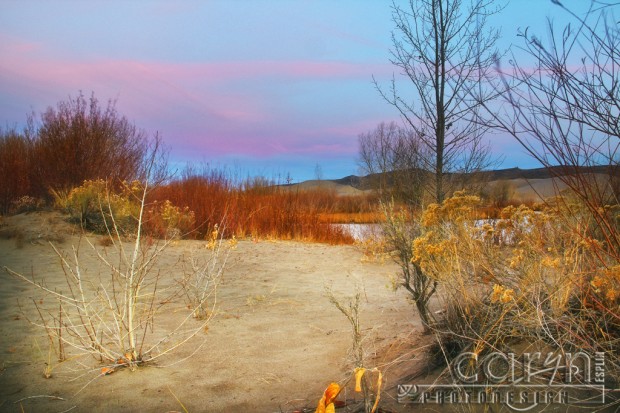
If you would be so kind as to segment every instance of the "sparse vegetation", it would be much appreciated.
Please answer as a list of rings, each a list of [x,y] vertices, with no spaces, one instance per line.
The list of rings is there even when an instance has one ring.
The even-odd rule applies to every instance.
[[[106,220],[113,216],[120,232],[132,232],[139,203],[135,202],[136,179],[143,179],[148,145],[146,135],[117,112],[113,100],[103,108],[93,94],[88,100],[80,93],[77,97],[58,103],[57,108],[49,108],[41,117],[41,124],[37,127],[34,115],[30,115],[28,126],[24,131],[6,130],[0,134],[0,164],[3,172],[0,184],[0,213],[20,213],[40,209],[46,202],[68,213],[72,221],[91,231],[106,233]],[[328,224],[342,219],[346,222],[373,219],[374,206],[369,197],[340,197],[328,189],[298,190],[263,179],[235,180],[224,171],[188,167],[180,177],[162,184],[155,182],[145,205],[143,229],[150,236],[165,238],[172,235],[193,238],[208,238],[216,223],[227,229],[223,236],[309,240],[330,243],[352,243],[353,239],[341,228]],[[162,162],[157,172],[162,177],[166,164]],[[154,140],[161,147],[157,136]]]
[[[468,352],[481,356],[494,351],[519,354],[519,348],[543,349],[549,347],[567,353],[582,351],[592,354],[600,352],[605,354],[607,379],[614,383],[618,383],[620,366],[613,344],[619,339],[620,327],[618,315],[618,279],[612,259],[602,268],[599,258],[605,249],[604,244],[591,237],[589,243],[574,234],[576,221],[584,231],[589,227],[586,210],[577,203],[571,203],[568,211],[566,201],[549,204],[537,213],[525,206],[504,208],[501,218],[494,222],[480,222],[476,220],[475,206],[481,201],[477,197],[457,194],[441,203],[430,205],[421,218],[425,234],[415,240],[413,247],[413,261],[431,278],[439,284],[439,316],[433,317],[432,328],[437,337],[436,362],[441,360],[448,365],[461,353]]]
[[[185,208],[193,214],[195,223],[190,233],[192,237],[208,238],[216,224],[220,226],[225,238],[235,236],[240,239],[249,237],[256,238],[289,239],[323,242],[335,244],[353,244],[353,238],[341,228],[326,223],[332,212],[345,211],[349,214],[355,214],[354,202],[349,198],[341,199],[333,192],[321,189],[305,190],[278,185],[274,182],[259,180],[236,182],[222,171],[208,170],[198,173],[192,170],[187,170],[183,177],[156,189],[151,198],[159,203],[168,201],[181,208]],[[359,198],[362,202],[358,208],[371,208],[368,204],[364,207],[365,198]]]
[[[191,252],[189,257],[185,258],[183,264],[184,269],[182,277],[177,280],[182,289],[184,298],[189,308],[193,310],[193,317],[199,320],[207,320],[212,316],[211,312],[216,301],[217,286],[221,282],[231,249],[236,248],[237,242],[234,237],[225,242],[217,226],[216,226],[207,242],[201,250]]]
[[[377,409],[381,395],[382,373],[376,368],[367,368],[366,363],[367,355],[364,348],[365,337],[363,337],[360,321],[360,312],[362,291],[362,287],[357,285],[354,297],[348,298],[348,303],[343,302],[337,298],[330,289],[327,289],[327,294],[330,302],[346,317],[350,324],[352,329],[351,334],[352,339],[351,356],[353,363],[353,377],[355,381],[355,392],[362,393],[362,406],[361,410],[366,413],[374,413]],[[374,373],[376,376],[376,384],[374,387],[370,377]]]
[[[0,131],[0,214],[26,214],[51,206],[66,213],[71,222],[98,235],[81,233],[80,243],[65,251],[52,245],[65,277],[63,289],[49,287],[40,274],[25,275],[5,267],[8,273],[33,287],[43,298],[33,298],[34,311],[25,318],[45,332],[49,343],[47,354],[36,344],[47,379],[68,359],[77,360],[100,377],[126,367],[133,369],[175,352],[179,347],[205,332],[217,304],[217,294],[230,254],[240,239],[312,241],[333,244],[354,244],[353,238],[340,223],[380,223],[381,235],[359,243],[368,260],[394,260],[398,268],[393,287],[406,289],[427,336],[436,339],[428,358],[430,366],[443,368],[439,380],[449,380],[456,359],[467,353],[472,362],[493,352],[514,354],[551,348],[563,354],[604,354],[606,384],[616,389],[620,380],[620,220],[618,162],[620,147],[618,71],[620,39],[615,22],[603,14],[595,24],[576,16],[578,31],[567,27],[558,39],[551,28],[550,47],[525,31],[526,50],[539,64],[532,71],[515,65],[492,91],[479,86],[490,79],[497,31],[483,31],[486,19],[496,12],[491,0],[475,0],[464,14],[461,1],[410,0],[408,9],[393,3],[392,62],[406,73],[423,106],[417,107],[398,92],[395,81],[379,92],[403,117],[407,128],[383,123],[359,137],[361,162],[371,178],[365,183],[375,194],[340,195],[328,186],[305,189],[292,185],[289,174],[284,184],[259,177],[239,180],[224,170],[189,167],[178,176],[162,180],[166,165],[155,161],[162,154],[159,137],[149,141],[144,133],[118,114],[112,101],[102,108],[93,94],[88,100],[81,94],[43,112],[38,125],[33,115],[25,131]],[[490,163],[489,148],[483,144],[483,133],[493,128],[510,134],[564,186],[539,205],[516,199],[515,183],[503,178],[482,188],[476,175],[458,174],[450,171],[478,172]],[[335,398],[352,378],[363,395],[365,413],[376,412],[381,398],[382,371],[368,368],[360,323],[361,291],[345,304],[328,291],[329,301],[349,320],[352,334],[353,375],[342,385],[333,383],[325,392],[316,411],[335,411]],[[162,274],[155,265],[167,248],[182,238],[195,240],[177,263],[178,273]],[[17,249],[39,240],[64,241],[63,234],[40,233],[35,237],[21,229],[0,227],[0,239],[14,240]],[[300,305],[296,300],[277,301],[257,290],[236,298],[254,312],[279,304]],[[177,318],[173,327],[159,330],[155,317],[170,308]],[[99,272],[87,274],[82,257],[86,250],[96,257]],[[502,111],[493,110],[491,96],[503,98]],[[315,263],[304,262],[291,271],[296,276]],[[581,65],[573,66],[573,51],[580,48]],[[82,361],[83,355],[96,359],[97,366]],[[315,174],[321,183],[324,175],[317,164]],[[489,387],[506,384],[487,380]],[[575,382],[588,384],[581,376]]]
[[[143,231],[149,182],[142,183],[134,182],[125,197],[119,200],[107,190],[103,181],[88,182],[68,196],[68,204],[84,223],[85,217],[93,218],[99,210],[99,223],[107,235],[111,249],[103,250],[85,239],[104,271],[96,276],[91,275],[81,262],[81,245],[74,245],[69,255],[52,246],[61,263],[67,290],[61,291],[48,287],[45,278],[40,275],[25,276],[5,267],[6,271],[34,287],[44,298],[33,300],[39,319],[30,319],[31,323],[45,330],[59,362],[72,358],[91,356],[101,364],[100,375],[107,375],[123,367],[134,368],[170,354],[204,330],[211,318],[216,304],[214,297],[226,260],[219,260],[223,242],[215,233],[208,246],[206,256],[212,256],[203,264],[191,259],[191,270],[185,272],[176,289],[161,288],[161,273],[153,267],[174,238],[168,238],[158,241],[149,240]],[[179,314],[178,324],[166,331],[156,331],[154,320],[160,312],[179,305],[174,300],[180,296],[189,297],[187,315]],[[87,370],[93,368],[83,360],[79,360]],[[177,220],[164,220],[170,225],[178,225]],[[192,318],[199,319],[199,323],[189,325]],[[128,237],[132,240],[128,243],[123,241]]]

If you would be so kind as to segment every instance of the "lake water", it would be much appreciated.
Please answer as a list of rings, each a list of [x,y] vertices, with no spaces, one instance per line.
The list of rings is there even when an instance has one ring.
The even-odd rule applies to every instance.
[[[337,227],[342,228],[347,232],[357,241],[363,241],[367,239],[381,234],[381,224],[356,224],[352,223],[350,224],[332,224]]]
[[[342,228],[352,236],[357,241],[363,241],[375,237],[380,236],[382,232],[381,224],[359,224],[352,223],[348,224],[331,224],[337,227]],[[496,226],[498,220],[496,219],[475,220],[475,226],[479,227],[485,224],[489,224],[494,227]],[[501,238],[502,242],[509,243],[512,241],[511,237],[506,234],[504,229],[498,234]]]

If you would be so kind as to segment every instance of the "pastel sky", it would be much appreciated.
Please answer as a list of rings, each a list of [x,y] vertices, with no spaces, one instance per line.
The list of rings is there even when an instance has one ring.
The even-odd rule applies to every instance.
[[[234,0],[162,1],[0,0],[0,122],[8,127],[23,125],[28,112],[39,113],[72,95],[94,93],[99,100],[117,99],[117,110],[152,135],[158,131],[170,149],[170,160],[179,166],[185,162],[203,162],[235,169],[242,173],[276,178],[289,174],[295,182],[313,178],[318,164],[324,178],[337,178],[357,173],[357,135],[372,129],[381,121],[400,120],[394,109],[383,101],[372,84],[372,76],[387,84],[395,70],[389,63],[390,35],[392,28],[390,2],[381,0]],[[502,28],[502,49],[519,42],[516,29],[528,26],[543,32],[547,15],[561,22],[564,13],[549,0],[513,0],[492,22]],[[502,167],[536,166],[510,138],[495,135],[489,137],[495,153],[506,156]],[[561,0],[569,7],[583,5],[587,0]]]

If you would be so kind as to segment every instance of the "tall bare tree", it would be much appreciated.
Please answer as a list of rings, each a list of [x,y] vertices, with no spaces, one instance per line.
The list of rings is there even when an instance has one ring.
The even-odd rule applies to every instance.
[[[387,90],[374,78],[375,85],[382,97],[399,111],[405,124],[404,129],[392,124],[380,124],[377,129],[359,137],[361,162],[367,171],[381,174],[381,188],[399,189],[397,184],[402,181],[408,184],[401,186],[407,193],[404,199],[409,207],[418,207],[424,203],[421,190],[430,191],[435,201],[441,203],[451,189],[447,182],[455,176],[448,172],[474,172],[485,168],[491,164],[490,147],[484,143],[484,134],[489,128],[481,119],[481,102],[489,99],[494,91],[483,84],[492,74],[497,55],[495,45],[499,31],[487,29],[487,18],[500,9],[491,7],[498,2],[491,0],[409,0],[405,7],[394,1],[392,5],[392,17],[395,27],[392,33],[391,62],[398,68],[407,82],[403,86],[393,77]],[[395,253],[394,257],[401,270],[399,284],[409,292],[416,306],[425,331],[431,332],[434,319],[428,308],[429,300],[437,290],[438,282],[412,260],[412,241],[424,231],[417,222],[411,220],[412,213],[403,211],[390,202],[383,202],[386,220],[382,230]]]
[[[488,129],[480,119],[480,102],[489,99],[493,91],[484,87],[485,79],[492,75],[497,55],[495,44],[499,34],[497,30],[487,28],[487,18],[500,10],[495,0],[410,0],[404,7],[392,2],[392,18],[395,25],[392,36],[391,63],[397,67],[409,83],[403,87],[393,77],[389,88],[383,88],[375,78],[375,85],[384,99],[398,110],[406,123],[414,132],[432,155],[426,159],[425,168],[435,173],[434,189],[436,202],[441,202],[446,195],[446,172],[453,171],[468,172],[482,169],[488,166],[490,161],[490,148],[483,144],[483,135]]]

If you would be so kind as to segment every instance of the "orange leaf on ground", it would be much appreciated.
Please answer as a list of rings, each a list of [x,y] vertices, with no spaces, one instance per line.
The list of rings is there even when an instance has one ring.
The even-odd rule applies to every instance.
[[[335,398],[337,397],[341,390],[340,385],[336,383],[331,383],[327,388],[324,393],[324,394],[326,398],[326,404],[328,404],[332,403]]]
[[[361,384],[361,380],[365,372],[365,368],[361,367],[355,369],[355,391],[357,392],[361,392],[362,390]]]
[[[325,391],[323,396],[320,400],[315,413],[328,413],[335,412],[335,407],[333,403],[334,399],[337,397],[341,390],[340,385],[336,383],[331,383]]]

